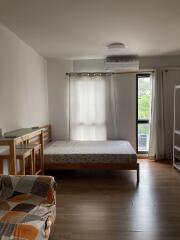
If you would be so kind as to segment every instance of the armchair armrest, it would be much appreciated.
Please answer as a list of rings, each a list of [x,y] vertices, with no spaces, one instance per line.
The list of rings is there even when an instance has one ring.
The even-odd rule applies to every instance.
[[[0,178],[0,200],[5,199],[7,199],[13,196],[14,192],[36,195],[47,201],[50,204],[55,204],[56,202],[56,183],[53,177],[51,176],[28,175],[24,176],[2,175],[1,175]]]

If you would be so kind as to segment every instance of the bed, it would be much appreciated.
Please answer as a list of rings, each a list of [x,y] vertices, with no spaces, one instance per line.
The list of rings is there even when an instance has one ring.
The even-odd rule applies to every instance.
[[[45,169],[51,170],[54,169],[98,169],[121,170],[137,170],[137,182],[139,182],[139,165],[137,162],[137,157],[136,153],[131,145],[128,141],[121,141],[115,140],[113,141],[53,141],[47,144],[44,151],[45,161]]]

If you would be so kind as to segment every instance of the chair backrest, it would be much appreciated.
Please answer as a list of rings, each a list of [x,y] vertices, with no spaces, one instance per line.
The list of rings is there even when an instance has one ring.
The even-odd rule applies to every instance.
[[[51,125],[43,125],[45,126],[40,126],[39,129],[42,129],[43,133],[43,135],[44,145],[49,144],[47,143],[51,142],[52,138],[51,140]],[[39,138],[37,137],[35,137],[33,138],[28,141],[29,143],[33,143],[35,144],[39,143]]]

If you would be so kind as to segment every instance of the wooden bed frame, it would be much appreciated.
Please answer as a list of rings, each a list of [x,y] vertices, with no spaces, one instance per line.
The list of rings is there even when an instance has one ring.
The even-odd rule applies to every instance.
[[[140,177],[140,168],[139,163],[133,164],[123,164],[119,163],[115,164],[109,163],[76,163],[61,163],[57,164],[45,164],[45,170],[58,170],[56,169],[63,170],[76,170],[91,169],[95,170],[95,169],[114,170],[136,170],[137,172],[137,183],[139,183]],[[46,125],[41,127],[43,130],[44,145],[46,149],[46,145],[52,141],[51,134],[51,127],[50,125]]]

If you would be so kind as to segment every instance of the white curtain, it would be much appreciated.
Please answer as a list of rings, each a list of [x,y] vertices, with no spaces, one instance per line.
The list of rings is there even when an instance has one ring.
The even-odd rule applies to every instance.
[[[98,76],[93,75],[89,76],[85,76],[71,77],[70,80],[70,140],[106,140],[106,119],[105,114],[106,116],[105,103],[105,78],[102,76]]]
[[[122,73],[120,74],[114,74],[108,77],[106,83],[106,113],[107,135],[107,139],[112,139],[125,140],[130,141],[134,148],[136,147],[136,100],[135,102],[136,96],[136,74],[132,73]]]
[[[70,79],[70,140],[95,140],[118,139],[128,140],[135,146],[136,106],[135,98],[136,96],[136,78],[135,74],[113,74],[97,75],[91,74],[88,76],[71,76]]]
[[[174,90],[174,86],[180,84],[180,70],[167,70],[159,69],[155,71],[155,73],[152,82],[152,114],[150,130],[150,139],[149,156],[157,159],[172,159],[173,149],[173,117],[174,113],[173,110]]]
[[[163,70],[156,70],[152,78],[152,103],[151,105],[152,109],[150,125],[150,135],[149,156],[157,159],[161,159],[165,158],[165,145],[164,143],[165,139],[165,135],[164,114],[164,79],[163,74],[164,74]]]

